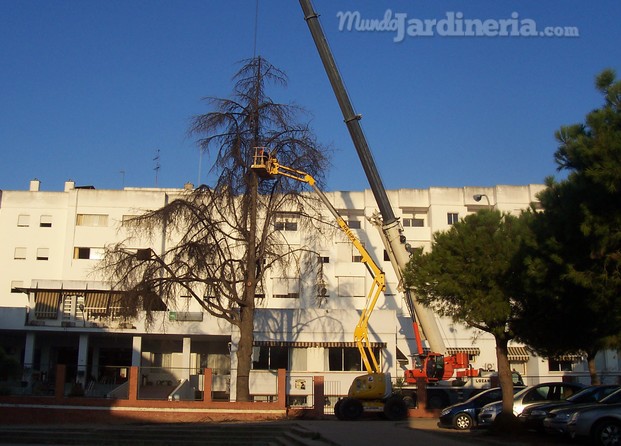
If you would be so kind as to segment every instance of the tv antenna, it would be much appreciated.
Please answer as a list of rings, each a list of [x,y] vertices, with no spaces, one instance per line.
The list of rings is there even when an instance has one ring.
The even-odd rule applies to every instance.
[[[153,159],[154,162],[155,160],[155,166],[153,170],[155,171],[155,187],[158,187],[158,179],[159,171],[161,167],[160,160],[160,151],[158,148],[156,151],[156,155]]]

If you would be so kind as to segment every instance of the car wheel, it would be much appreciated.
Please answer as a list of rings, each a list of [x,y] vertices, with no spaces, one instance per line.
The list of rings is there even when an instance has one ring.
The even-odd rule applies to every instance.
[[[597,445],[608,446],[617,445],[621,444],[621,422],[614,420],[604,420],[597,423],[593,430],[592,436],[593,444]]]
[[[343,400],[341,399],[336,402],[334,408],[334,413],[337,419],[339,420],[343,420],[343,417],[340,410],[341,405]]]
[[[417,404],[415,397],[414,397],[410,395],[405,395],[407,396],[403,397],[403,400],[408,408],[416,408]]]
[[[455,429],[460,430],[464,430],[471,429],[473,426],[473,421],[471,417],[467,414],[465,413],[460,413],[456,416],[455,416],[453,424],[454,424]]]
[[[384,414],[388,420],[394,421],[406,419],[408,412],[407,406],[402,397],[394,396],[389,398],[386,402],[384,406]]]
[[[347,420],[351,421],[356,420],[362,416],[363,410],[362,404],[357,399],[351,398],[347,398],[342,401],[339,411],[342,417],[341,420]]]

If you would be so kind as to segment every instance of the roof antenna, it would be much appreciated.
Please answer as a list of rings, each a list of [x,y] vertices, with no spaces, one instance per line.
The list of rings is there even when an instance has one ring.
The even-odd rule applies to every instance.
[[[161,167],[160,162],[160,151],[158,148],[156,151],[156,155],[153,159],[154,162],[155,160],[155,166],[153,170],[155,171],[155,186],[157,189],[158,185],[158,179],[159,171]]]

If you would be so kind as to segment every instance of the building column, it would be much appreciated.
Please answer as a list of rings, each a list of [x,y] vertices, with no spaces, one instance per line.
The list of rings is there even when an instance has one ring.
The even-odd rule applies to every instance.
[[[53,365],[51,359],[51,347],[48,345],[40,345],[38,346],[40,353],[39,370],[41,373],[41,380],[44,382],[49,382],[51,376],[54,376],[56,364]]]
[[[36,336],[35,332],[27,332],[24,349],[24,361],[22,379],[23,382],[31,383],[32,374],[34,363],[35,344]]]
[[[92,357],[91,359],[92,361],[90,369],[90,376],[96,381],[98,381],[100,376],[99,366],[100,346],[96,345],[98,346],[93,346],[92,351]]]
[[[76,383],[81,383],[85,390],[88,379],[88,358],[89,334],[80,334],[79,341],[78,353],[77,372]]]
[[[132,342],[132,360],[131,365],[137,367],[141,367],[142,349],[142,336],[134,336]]]
[[[187,337],[183,338],[182,362],[182,367],[181,378],[189,380],[190,378],[191,354],[191,338]]]

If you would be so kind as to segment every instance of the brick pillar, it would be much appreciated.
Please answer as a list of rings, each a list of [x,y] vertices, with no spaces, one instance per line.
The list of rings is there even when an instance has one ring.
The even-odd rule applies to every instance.
[[[314,408],[314,415],[320,418],[324,416],[325,397],[324,376],[315,376],[313,382]]]
[[[58,400],[63,400],[64,396],[66,372],[66,365],[62,364],[58,364],[56,367],[55,390],[55,398]]]
[[[203,403],[212,403],[212,368],[205,368],[203,376]]]
[[[139,376],[139,367],[135,366],[130,366],[129,381],[128,397],[129,401],[138,401]]]
[[[423,378],[419,378],[416,380],[417,390],[417,404],[418,408],[422,410],[426,410],[427,406],[427,384]]]
[[[286,408],[286,369],[278,369],[277,384],[277,391],[278,399],[277,403],[279,408]]]

